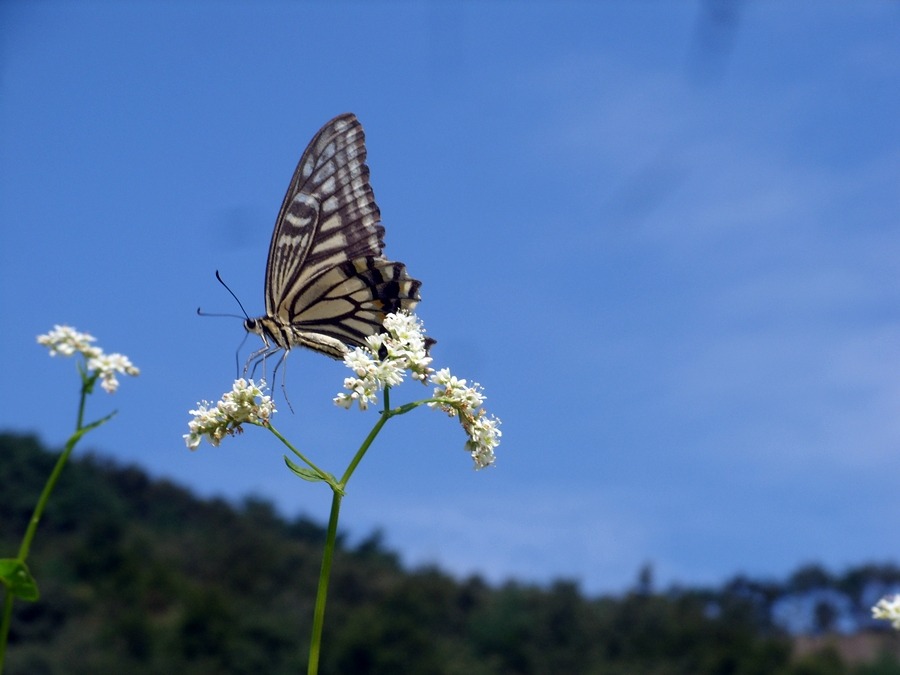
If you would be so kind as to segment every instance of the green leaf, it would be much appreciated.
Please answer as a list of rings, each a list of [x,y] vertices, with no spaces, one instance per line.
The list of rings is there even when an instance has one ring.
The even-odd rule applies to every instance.
[[[312,469],[301,467],[295,463],[285,455],[284,460],[289,469],[298,476],[303,479],[312,482],[320,482],[325,480],[321,475]]]
[[[0,579],[7,587],[12,595],[27,601],[36,601],[40,597],[36,581],[33,577],[24,561],[10,558],[11,559],[0,559]]]

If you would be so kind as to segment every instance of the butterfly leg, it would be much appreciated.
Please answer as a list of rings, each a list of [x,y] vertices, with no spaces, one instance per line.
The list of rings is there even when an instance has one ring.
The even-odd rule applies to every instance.
[[[266,380],[266,373],[265,366],[267,358],[281,349],[278,345],[271,346],[267,345],[262,348],[252,353],[248,358],[245,364],[243,371],[244,376],[247,376],[249,370],[249,377],[253,380],[257,369],[262,362],[263,366],[263,379]]]
[[[285,400],[293,415],[294,410],[287,394],[286,385],[286,367],[282,371],[282,380],[281,387]],[[277,370],[283,365],[286,360],[289,350],[284,350],[284,351],[273,369],[273,382],[276,378]]]

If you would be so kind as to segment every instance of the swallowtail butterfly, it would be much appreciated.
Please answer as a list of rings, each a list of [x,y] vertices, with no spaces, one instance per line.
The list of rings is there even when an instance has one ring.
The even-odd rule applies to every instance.
[[[356,116],[348,112],[327,122],[312,139],[297,165],[277,218],[270,245],[265,278],[265,316],[244,321],[246,331],[262,336],[264,346],[251,356],[247,365],[282,350],[303,346],[339,359],[352,347],[365,345],[365,337],[381,332],[385,315],[402,309],[412,310],[420,299],[420,282],[408,275],[404,264],[383,258],[384,231],[369,179],[363,129]]]

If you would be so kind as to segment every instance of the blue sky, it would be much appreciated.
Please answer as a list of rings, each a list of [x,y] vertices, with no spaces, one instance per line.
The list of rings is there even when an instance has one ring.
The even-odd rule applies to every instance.
[[[89,414],[120,413],[84,445],[211,495],[267,497],[285,513],[327,518],[328,490],[298,481],[282,467],[278,442],[260,430],[192,453],[183,444],[189,408],[228,389],[243,330],[237,319],[198,318],[194,310],[237,311],[213,274],[218,268],[252,315],[263,313],[262,279],[272,225],[295,164],[315,130],[337,113],[355,111],[366,128],[373,187],[387,231],[385,251],[424,283],[419,314],[436,339],[435,363],[482,384],[505,432],[495,468],[473,473],[457,423],[424,409],[390,423],[350,484],[342,521],[354,538],[380,527],[409,564],[434,562],[457,574],[480,573],[492,580],[574,578],[590,592],[623,590],[649,562],[660,583],[718,583],[736,573],[776,577],[812,560],[833,567],[898,559],[900,448],[900,7],[896,2],[747,2],[722,15],[710,3],[558,2],[504,3],[6,2],[0,5],[0,338],[6,377],[0,425],[60,445],[72,430],[77,384],[72,364],[48,357],[34,337],[61,322],[95,334],[105,350],[126,352],[144,372],[114,395],[91,398]],[[376,417],[332,406],[346,369],[318,354],[297,351],[288,361],[287,384],[296,415],[283,406],[276,426],[326,467],[340,472]],[[394,395],[398,402],[421,394],[409,384]]]

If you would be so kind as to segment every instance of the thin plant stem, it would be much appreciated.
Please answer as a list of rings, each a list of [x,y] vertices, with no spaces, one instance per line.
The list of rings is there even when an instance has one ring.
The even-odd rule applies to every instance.
[[[392,415],[390,411],[386,409],[381,413],[378,421],[368,435],[351,461],[341,479],[340,486],[346,486],[346,484],[359,464],[375,438]]]
[[[74,449],[77,443],[85,433],[108,420],[112,415],[83,427],[83,420],[85,401],[87,392],[84,386],[81,393],[76,430],[68,440],[51,473],[37,502],[19,550],[18,558],[24,562],[30,551],[30,547],[44,510],[69,457]]]
[[[333,490],[332,503],[317,592],[308,664],[308,675],[317,675],[324,622],[324,616],[333,554],[336,542],[337,528],[342,495],[339,491]]]
[[[24,563],[30,551],[30,547],[46,505],[60,475],[73,449],[85,430],[79,429],[71,436],[59,457],[46,483],[34,510],[19,549],[17,558]],[[0,673],[2,673],[14,601],[12,590],[7,589],[4,601],[2,622],[0,622]]]
[[[85,426],[83,423],[86,398],[97,378],[87,376],[82,372],[82,386],[76,422],[76,430],[68,440],[47,480],[30,519],[16,558],[24,563],[28,556],[32,542],[49,499],[68,460],[78,441],[89,431],[103,424],[113,417],[115,412]],[[0,621],[0,674],[3,670],[14,601],[13,593],[7,588],[4,600],[2,621]]]
[[[338,486],[332,485],[333,497],[317,592],[308,664],[308,675],[317,675],[318,669],[328,588],[334,550],[336,543],[337,527],[343,490],[356,468],[384,425],[396,412],[389,409],[389,388],[385,388],[383,398],[384,407],[378,420],[363,442],[344,473]]]
[[[2,623],[0,621],[0,672],[2,674],[7,642],[7,638],[9,633],[14,597],[11,591],[7,588],[4,599]]]

